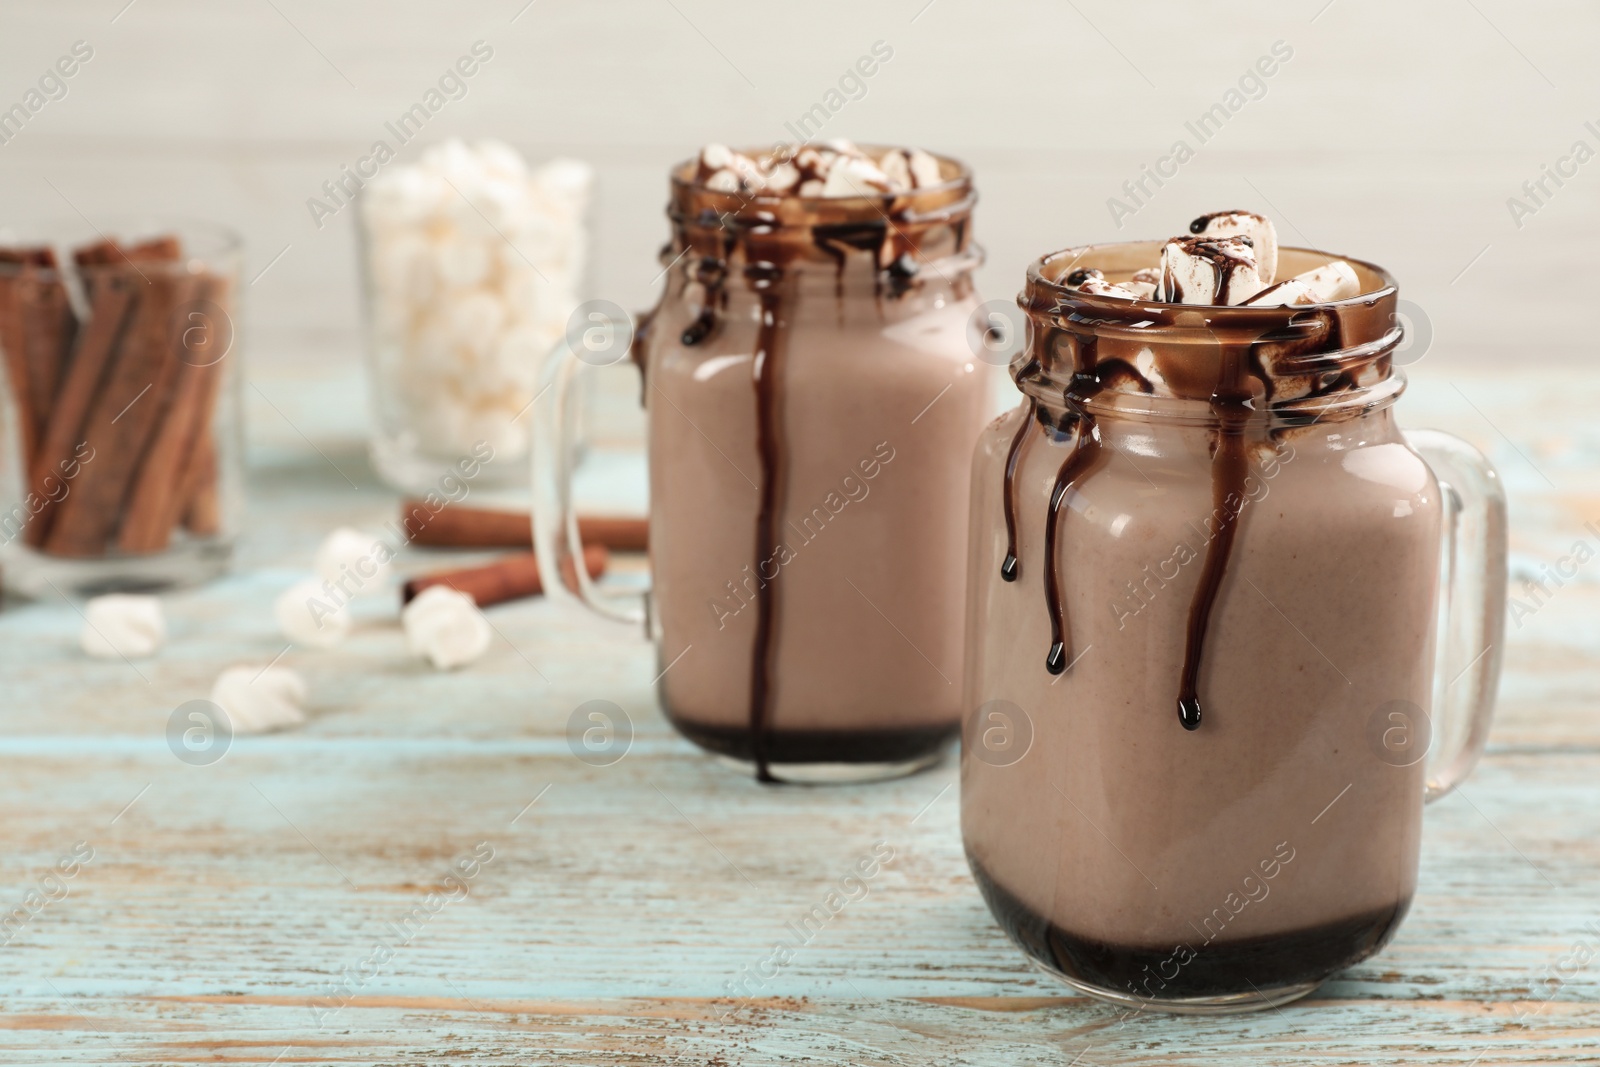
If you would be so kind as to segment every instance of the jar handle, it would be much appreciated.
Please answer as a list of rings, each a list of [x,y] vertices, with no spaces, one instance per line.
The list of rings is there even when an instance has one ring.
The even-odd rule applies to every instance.
[[[635,625],[646,622],[645,600],[636,596],[612,597],[601,594],[583,563],[583,546],[572,501],[572,481],[579,451],[577,437],[578,382],[603,364],[581,359],[564,338],[552,351],[545,365],[536,401],[547,392],[554,394],[544,419],[533,413],[532,454],[532,522],[535,553],[541,575],[573,575],[575,590],[562,580],[544,580],[544,593],[555,602],[580,603],[606,618]]]
[[[1472,445],[1451,434],[1435,430],[1405,431],[1406,441],[1429,465],[1439,486],[1444,524],[1430,750],[1427,757],[1426,800],[1433,801],[1447,794],[1468,776],[1484,750],[1491,722],[1501,667],[1507,590],[1507,508],[1501,480],[1490,462]]]

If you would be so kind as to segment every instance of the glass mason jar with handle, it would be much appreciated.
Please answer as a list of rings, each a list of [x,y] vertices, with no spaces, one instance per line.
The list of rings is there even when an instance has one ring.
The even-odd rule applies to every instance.
[[[1505,594],[1506,506],[1494,469],[1470,446],[1441,432],[1401,432],[1391,407],[1405,385],[1390,356],[1401,340],[1395,281],[1381,268],[1353,261],[1362,295],[1336,303],[1282,307],[1199,307],[1090,295],[1060,284],[1067,271],[1098,267],[1113,284],[1157,259],[1160,242],[1079,248],[1037,261],[1019,300],[1030,321],[1027,345],[1012,364],[1024,403],[988,427],[975,452],[962,799],[963,838],[974,875],[997,920],[1035,963],[1079,990],[1116,1003],[1174,1011],[1240,1011],[1286,1002],[1381,948],[1404,917],[1415,891],[1423,800],[1444,794],[1468,773],[1483,747],[1498,678]],[[1334,258],[1304,249],[1280,249],[1283,274],[1296,275]]]
[[[646,622],[658,648],[660,702],[675,727],[704,749],[753,765],[762,780],[849,780],[905,773],[932,762],[959,730],[970,450],[992,409],[985,365],[975,364],[965,331],[976,304],[970,273],[982,258],[968,227],[974,196],[969,171],[955,160],[941,159],[942,183],[898,195],[825,198],[721,193],[697,181],[694,161],[673,169],[665,293],[632,338],[649,418],[651,592],[644,607],[600,598],[581,566],[574,575],[579,598],[616,618]],[[535,535],[544,573],[570,573],[580,551],[570,493],[574,384],[590,366],[621,357],[618,349],[586,344],[587,330],[549,365],[556,412],[535,422]]]

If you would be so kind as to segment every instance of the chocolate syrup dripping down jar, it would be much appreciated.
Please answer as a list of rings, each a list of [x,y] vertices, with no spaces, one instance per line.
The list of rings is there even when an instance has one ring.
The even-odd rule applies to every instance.
[[[1353,261],[1364,295],[1334,304],[1266,308],[1187,306],[1086,295],[1060,283],[1075,270],[1098,267],[1112,283],[1157,260],[1159,242],[1073,249],[1035,262],[1019,300],[1029,320],[1028,344],[1011,367],[1024,401],[985,430],[975,453],[961,815],[969,864],[997,921],[1035,964],[1083,992],[1139,1010],[1244,1011],[1285,1003],[1382,948],[1408,911],[1416,885],[1423,804],[1464,779],[1484,746],[1498,676],[1505,588],[1505,504],[1494,469],[1467,444],[1436,431],[1401,432],[1392,407],[1405,386],[1390,357],[1401,341],[1395,281],[1381,268]],[[1330,261],[1322,252],[1282,249],[1280,270],[1291,276]]]
[[[670,721],[687,739],[768,781],[853,781],[907,774],[935,762],[960,731],[970,451],[994,409],[985,364],[975,362],[966,327],[977,305],[970,276],[982,256],[971,240],[972,176],[957,160],[941,159],[945,182],[899,195],[829,198],[721,193],[696,182],[693,161],[673,169],[669,212],[674,236],[661,255],[666,285],[657,307],[637,320],[632,346],[649,420],[651,590],[642,607],[602,598],[578,567],[578,597],[612,617],[644,623],[658,650],[657,698]],[[558,351],[549,372],[558,411],[535,436],[535,518],[542,569],[566,566],[580,548],[571,524],[568,392],[591,361]]]

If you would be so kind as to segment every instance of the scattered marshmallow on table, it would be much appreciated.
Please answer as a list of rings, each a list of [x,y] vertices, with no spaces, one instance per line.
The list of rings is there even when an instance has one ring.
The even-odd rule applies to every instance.
[[[307,695],[306,683],[298,673],[288,668],[273,666],[266,667],[242,666],[226,669],[216,680],[209,699],[223,710],[234,734],[261,733],[302,724],[306,719],[303,708]]]
[[[415,436],[423,453],[465,456],[481,440],[514,457],[529,445],[528,419],[517,419],[533,398],[539,361],[559,342],[577,302],[587,245],[584,218],[593,178],[591,167],[575,160],[558,160],[531,170],[513,148],[497,141],[446,141],[427,150],[416,165],[390,167],[367,185],[362,200],[374,351],[379,370],[380,409]]]
[[[329,648],[343,641],[351,631],[352,621],[347,599],[330,590],[322,579],[311,578],[295,583],[277,597],[274,603],[274,616],[284,637],[297,644],[320,648]]]
[[[339,527],[324,539],[315,556],[315,570],[321,579],[328,582],[347,597],[367,593],[379,593],[388,579],[393,552],[381,539],[350,527]]]
[[[488,649],[491,639],[491,627],[471,596],[445,586],[431,586],[416,596],[402,610],[401,618],[410,650],[426,658],[437,668],[443,670],[467,664],[481,657]]]
[[[85,653],[96,658],[141,658],[153,655],[165,643],[166,633],[163,610],[159,598],[147,595],[110,594],[90,599],[83,610],[85,622],[81,635],[81,645]]]

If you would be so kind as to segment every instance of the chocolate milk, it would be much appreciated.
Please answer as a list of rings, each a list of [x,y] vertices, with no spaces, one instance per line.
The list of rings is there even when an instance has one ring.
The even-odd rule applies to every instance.
[[[1400,922],[1414,893],[1424,787],[1421,757],[1403,766],[1372,741],[1394,710],[1430,707],[1441,523],[1438,483],[1400,435],[1388,407],[1402,384],[1389,370],[1395,289],[1382,270],[1355,262],[1365,297],[1310,309],[1169,307],[1066,292],[1053,282],[1074,265],[1099,267],[1113,284],[1151,261],[1154,244],[1081,250],[1036,264],[1023,299],[1035,321],[1030,358],[1015,369],[1026,401],[984,431],[975,460],[967,731],[963,759],[963,830],[971,866],[996,917],[1033,960],[1083,989],[1130,1004],[1292,1000],[1338,969],[1376,952]],[[1310,269],[1330,257],[1283,248],[1288,274]]]
[[[745,201],[696,186],[689,164],[678,172],[672,209],[677,236],[662,258],[680,263],[638,346],[650,419],[652,614],[663,670],[659,698],[676,728],[710,751],[753,762],[764,779],[807,776],[806,764],[905,769],[934,758],[960,727],[970,451],[991,410],[985,366],[975,363],[964,332],[976,303],[967,274],[978,260],[965,229],[972,197],[963,169],[947,160],[948,187],[879,199]]]

